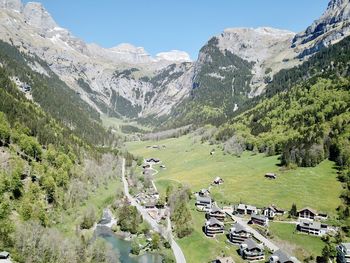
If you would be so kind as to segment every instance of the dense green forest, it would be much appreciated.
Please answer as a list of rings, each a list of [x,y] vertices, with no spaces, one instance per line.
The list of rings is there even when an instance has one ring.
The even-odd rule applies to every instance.
[[[113,143],[116,139],[100,126],[97,113],[85,107],[66,86],[59,86],[59,79],[39,76],[24,65],[24,59],[17,50],[7,45],[1,47],[0,87],[0,238],[0,247],[11,252],[12,259],[19,262],[116,262],[115,254],[102,242],[89,242],[81,232],[69,236],[57,230],[56,225],[68,223],[62,219],[69,209],[77,210],[97,188],[115,179],[117,175],[118,151],[96,146],[105,143]],[[33,97],[40,105],[28,100],[23,93],[9,78],[15,75],[32,86]],[[84,228],[85,216],[77,229]],[[46,111],[52,102],[52,109]],[[96,214],[91,218],[96,218]]]

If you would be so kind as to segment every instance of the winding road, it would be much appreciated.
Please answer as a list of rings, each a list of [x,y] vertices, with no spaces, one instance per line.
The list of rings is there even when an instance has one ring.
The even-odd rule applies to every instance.
[[[168,227],[166,228],[160,225],[148,214],[147,210],[136,202],[135,198],[132,197],[129,192],[129,188],[128,183],[125,176],[125,160],[123,157],[122,168],[122,183],[123,181],[125,195],[131,203],[131,205],[136,207],[140,214],[142,215],[143,219],[147,221],[155,231],[161,234],[170,244],[174,254],[177,263],[186,263],[186,260],[184,255],[181,249],[174,239],[171,229],[171,223],[169,217],[168,218]]]

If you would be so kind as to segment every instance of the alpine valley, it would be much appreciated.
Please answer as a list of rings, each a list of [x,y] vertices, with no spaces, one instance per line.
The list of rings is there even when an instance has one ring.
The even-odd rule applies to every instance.
[[[19,0],[0,0],[0,251],[10,251],[0,253],[0,262],[239,262],[258,260],[274,263],[301,262],[349,262],[350,252],[350,0],[331,0],[323,14],[301,33],[267,27],[249,28],[227,28],[207,40],[194,62],[185,51],[171,50],[152,56],[143,48],[125,42],[109,49],[85,42],[58,25],[42,4],[34,2],[23,3]]]

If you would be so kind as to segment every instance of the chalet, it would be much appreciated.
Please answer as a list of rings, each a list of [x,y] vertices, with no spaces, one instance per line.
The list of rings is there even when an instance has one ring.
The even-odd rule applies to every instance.
[[[266,173],[265,176],[265,178],[270,179],[277,179],[277,175],[274,173]]]
[[[147,161],[145,162],[150,163],[155,163],[155,164],[160,162],[160,159],[154,158],[150,158],[145,160]]]
[[[252,237],[252,233],[251,233],[242,225],[238,223],[235,223],[231,228],[229,234],[229,238],[230,242],[237,244],[239,244],[243,242],[247,239]]]
[[[337,261],[340,263],[350,263],[350,243],[341,243],[341,244],[337,246]]]
[[[216,177],[213,182],[213,184],[218,185],[223,184],[224,180],[222,178],[218,177]]]
[[[243,259],[245,259],[249,261],[256,261],[263,260],[265,259],[264,250],[264,246],[261,244],[259,244],[251,238],[250,238],[241,243],[241,244],[239,248],[240,255],[241,255]]]
[[[223,222],[225,218],[225,214],[224,211],[215,204],[211,207],[211,208],[207,214],[207,216],[210,220],[210,218],[214,218],[218,219],[218,220]]]
[[[320,222],[312,221],[314,220],[301,219],[298,224],[297,226],[297,230],[301,232],[306,233],[312,235],[322,236],[328,232],[328,227],[327,225]]]
[[[220,221],[215,218],[210,218],[210,219],[206,221],[204,228],[205,234],[209,237],[213,237],[218,234],[223,234],[224,232],[224,223]]]
[[[285,252],[281,250],[277,250],[271,255],[269,259],[269,263],[301,263],[296,258],[291,256]]]
[[[210,195],[210,191],[207,189],[201,189],[198,193],[198,195],[203,197],[204,196],[209,196]]]
[[[212,200],[210,196],[203,197],[201,196],[197,196],[195,205],[199,208],[202,208],[203,211],[209,211],[212,205]]]
[[[268,220],[269,222],[268,218],[262,215],[253,214],[252,213],[250,222],[253,224],[255,224],[260,225],[265,227],[268,226]]]
[[[218,257],[218,258],[212,261],[211,263],[235,263],[235,262],[232,257]]]
[[[252,214],[257,214],[257,208],[254,206],[242,204],[240,204],[236,207],[235,211],[239,214],[243,215]]]
[[[9,259],[10,255],[8,252],[4,251],[2,252],[0,252],[0,259]]]
[[[315,219],[315,218],[317,215],[317,211],[314,210],[308,207],[306,207],[298,211],[297,212],[299,218]]]
[[[286,212],[282,209],[279,208],[274,205],[270,205],[269,207],[264,208],[263,212],[264,216],[270,219],[272,219],[276,216],[281,216],[285,214]]]

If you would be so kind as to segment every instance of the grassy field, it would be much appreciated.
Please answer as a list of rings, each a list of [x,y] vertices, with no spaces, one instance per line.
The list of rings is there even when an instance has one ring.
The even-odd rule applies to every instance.
[[[271,223],[269,229],[272,234],[274,238],[275,243],[290,253],[294,255],[300,259],[304,259],[309,256],[313,255],[315,259],[317,255],[321,255],[322,250],[325,244],[321,239],[322,238],[298,233],[294,230],[296,229],[295,225],[291,224],[281,223]]]
[[[224,184],[218,187],[213,187],[211,191],[215,200],[223,204],[245,202],[262,207],[271,204],[275,204],[285,209],[289,209],[294,202],[298,208],[306,206],[335,215],[335,210],[341,203],[339,197],[342,188],[336,177],[336,171],[333,167],[333,162],[325,161],[313,168],[300,168],[282,172],[278,165],[279,161],[277,156],[267,157],[262,154],[254,155],[247,151],[240,158],[224,154],[217,146],[202,144],[189,136],[184,136],[176,139],[169,139],[157,142],[137,142],[127,143],[127,149],[134,154],[145,157],[159,157],[166,166],[165,170],[159,169],[155,182],[161,193],[165,191],[167,185],[177,183],[188,185],[194,191],[208,187],[215,177],[219,176],[225,180]],[[274,172],[278,174],[277,180],[269,180],[264,178],[265,172]],[[154,144],[164,145],[167,147],[159,150],[145,147]],[[216,151],[214,155],[209,154],[213,147]]]
[[[160,192],[164,194],[168,185],[177,185],[182,184],[187,185],[194,191],[208,187],[217,175],[224,179],[224,184],[218,187],[212,187],[211,192],[215,200],[222,204],[232,204],[240,202],[244,202],[261,207],[274,204],[289,210],[293,202],[300,208],[306,206],[335,215],[336,209],[342,202],[339,198],[342,188],[336,177],[336,172],[331,161],[325,161],[313,168],[299,168],[287,171],[280,171],[278,156],[267,157],[262,154],[253,154],[247,151],[240,158],[224,154],[218,147],[200,143],[198,139],[189,135],[178,138],[164,140],[157,142],[137,142],[127,143],[127,149],[132,153],[139,156],[159,158],[166,167],[164,170],[156,168],[159,172],[155,177],[155,182]],[[202,227],[204,223],[204,214],[195,210],[193,200],[190,204],[194,231],[191,236],[178,240],[188,262],[207,262],[222,254],[233,256],[236,262],[243,262],[237,252],[237,247],[230,245],[224,235],[219,236],[215,239],[206,238],[202,231]],[[320,238],[294,233],[295,225],[290,224],[272,223],[270,230],[274,237],[274,242],[301,260],[312,255],[320,255],[324,245]],[[264,174],[268,172],[274,172],[278,174],[277,180],[269,180],[264,178]],[[147,145],[166,145],[160,149],[146,148]],[[209,154],[215,148],[215,155]]]
[[[139,123],[132,121],[123,120],[118,118],[113,117],[109,117],[106,115],[101,115],[101,118],[103,126],[107,128],[111,127],[112,128],[118,132],[116,133],[122,133],[121,128],[124,125],[128,125],[133,126],[142,130],[146,131],[150,131],[150,128],[146,126],[140,125]]]

